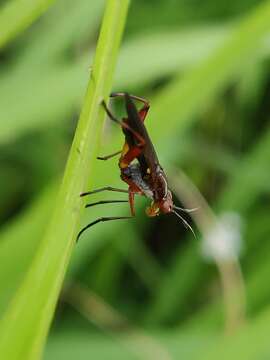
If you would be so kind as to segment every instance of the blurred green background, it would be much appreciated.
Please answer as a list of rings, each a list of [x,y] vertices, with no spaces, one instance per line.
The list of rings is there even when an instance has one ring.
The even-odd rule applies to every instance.
[[[198,207],[197,212],[185,216],[196,232],[197,240],[174,215],[148,219],[144,211],[147,201],[140,199],[136,202],[137,215],[135,221],[100,224],[85,233],[75,249],[47,343],[44,359],[209,359],[213,358],[270,359],[270,346],[267,336],[270,328],[269,245],[270,224],[269,215],[270,112],[268,99],[270,95],[270,24],[269,3],[256,0],[199,1],[195,0],[132,0],[115,76],[113,91],[126,91],[149,99],[151,107],[146,123],[164,168],[168,173],[178,206]],[[3,313],[30,264],[49,219],[72,140],[90,71],[105,1],[59,0],[41,17],[0,52],[0,174],[0,239],[0,312]],[[122,187],[116,159],[94,164],[96,177],[89,186],[94,187],[109,185]],[[119,150],[123,142],[121,131],[107,121],[101,142],[99,156]],[[81,226],[101,215],[128,215],[128,206],[117,205],[85,210]],[[114,112],[123,114],[122,101],[117,101]],[[105,199],[99,193],[94,200]]]

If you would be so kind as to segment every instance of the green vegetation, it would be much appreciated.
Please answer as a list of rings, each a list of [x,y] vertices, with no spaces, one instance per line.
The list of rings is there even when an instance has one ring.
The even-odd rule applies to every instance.
[[[39,359],[42,353],[45,360],[82,358],[105,359],[266,359],[270,356],[268,336],[270,288],[268,282],[270,273],[268,237],[270,233],[269,206],[270,113],[268,104],[270,79],[269,72],[270,1],[249,0],[189,2],[169,0],[131,1],[129,9],[127,0],[90,1],[86,0],[30,1],[14,1],[5,2],[0,9],[0,144],[1,148],[0,269],[0,354],[5,359]],[[184,214],[196,231],[197,241],[173,215],[148,219],[144,211],[147,201],[137,197],[135,219],[96,225],[83,235],[79,243],[73,246],[79,228],[101,216],[129,215],[128,204],[103,205],[84,210],[80,192],[106,185],[122,187],[116,158],[100,163],[95,157],[119,150],[123,143],[123,135],[120,129],[109,122],[102,128],[105,115],[100,103],[102,99],[107,99],[111,90],[129,92],[150,99],[151,107],[146,123],[163,166],[169,175],[172,187],[177,195],[176,204],[183,207],[199,207],[192,218]],[[207,258],[202,251],[216,226],[214,244],[225,245],[232,241],[236,249],[232,256]],[[114,198],[111,194],[95,194],[88,202]],[[116,100],[113,112],[123,114],[122,101]],[[231,222],[219,232],[217,227],[222,218]],[[242,243],[238,251],[239,236]],[[121,38],[125,23],[123,42]]]

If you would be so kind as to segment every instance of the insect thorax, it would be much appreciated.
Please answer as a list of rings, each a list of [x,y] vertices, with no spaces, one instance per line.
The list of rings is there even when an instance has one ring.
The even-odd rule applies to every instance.
[[[128,177],[141,189],[145,196],[152,199],[153,197],[153,192],[150,187],[148,183],[143,179],[140,165],[137,163],[133,164],[130,164],[127,168],[123,169],[123,173]]]

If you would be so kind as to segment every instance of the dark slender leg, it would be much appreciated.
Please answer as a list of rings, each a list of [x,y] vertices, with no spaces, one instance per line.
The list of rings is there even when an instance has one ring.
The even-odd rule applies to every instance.
[[[150,107],[150,106],[149,102],[145,99],[134,95],[129,94],[129,97],[133,99],[141,102],[144,104],[142,108],[138,111],[139,115],[140,118],[143,123],[144,121],[146,116]],[[117,93],[113,93],[109,96],[112,97],[125,97],[126,94],[124,93],[120,93],[121,92]]]
[[[140,101],[145,105],[149,106],[149,102],[145,99],[141,97],[130,94],[128,94],[131,99],[132,97],[132,99]],[[118,92],[114,92],[116,93],[111,93],[110,97],[125,97],[126,94],[124,93]]]
[[[129,219],[133,217],[128,216],[130,217],[102,217],[92,222],[86,226],[79,232],[77,236],[77,241],[76,239],[77,243],[79,239],[83,232],[92,226],[100,222],[110,221],[112,220]]]
[[[117,192],[128,193],[129,191],[125,189],[121,189],[115,188],[108,186],[106,187],[100,188],[92,191],[86,192],[80,194],[81,197],[104,191],[112,191]]]
[[[118,151],[112,154],[102,157],[97,157],[98,160],[107,160],[119,154],[121,154],[122,150]]]
[[[119,120],[114,116],[108,108],[104,100],[103,99],[102,104],[106,112],[110,119],[118,124],[123,128],[124,128],[128,130],[137,138],[140,143],[136,145],[138,146],[136,147],[142,147],[145,145],[145,141],[143,137],[136,131],[127,124],[126,123]]]
[[[122,122],[115,117],[111,112],[107,106],[104,100],[102,102],[102,106],[103,106],[107,114],[111,120],[117,123],[121,126],[122,126]]]
[[[87,208],[97,205],[101,204],[116,203],[126,203],[130,201],[126,200],[106,200],[104,201],[100,201],[93,203],[87,204],[86,203],[85,208]]]

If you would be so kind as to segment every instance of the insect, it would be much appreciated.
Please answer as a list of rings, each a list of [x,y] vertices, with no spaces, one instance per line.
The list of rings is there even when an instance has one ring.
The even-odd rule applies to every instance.
[[[107,160],[115,156],[120,154],[119,162],[120,174],[122,180],[128,184],[128,190],[115,188],[109,186],[83,193],[79,196],[85,196],[105,191],[128,193],[128,200],[108,200],[87,204],[86,207],[89,207],[101,204],[112,203],[129,202],[130,206],[131,216],[111,217],[102,217],[92,222],[83,228],[79,233],[77,240],[85,230],[94,225],[100,222],[123,219],[128,219],[135,216],[134,201],[135,194],[142,195],[152,200],[150,206],[146,208],[146,214],[151,217],[157,216],[160,214],[167,214],[172,213],[181,219],[185,226],[191,230],[194,234],[193,230],[188,223],[176,210],[187,212],[193,211],[195,209],[184,209],[174,205],[171,192],[168,187],[168,182],[164,171],[159,162],[155,149],[144,124],[144,121],[150,107],[149,102],[143,98],[125,93],[112,93],[111,98],[120,97],[124,98],[127,116],[120,121],[110,111],[104,101],[102,104],[109,118],[121,126],[125,137],[125,141],[122,150],[103,157],[98,157],[99,160]],[[133,100],[140,101],[143,105],[138,111]]]

